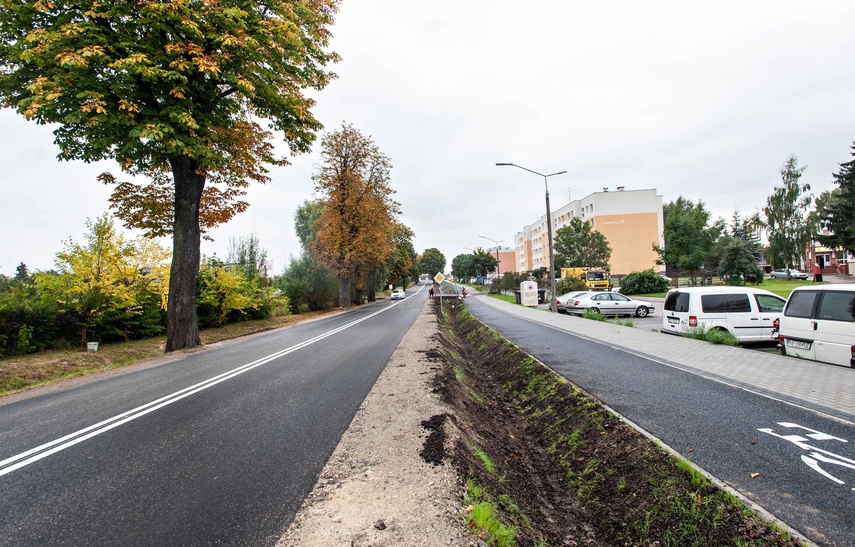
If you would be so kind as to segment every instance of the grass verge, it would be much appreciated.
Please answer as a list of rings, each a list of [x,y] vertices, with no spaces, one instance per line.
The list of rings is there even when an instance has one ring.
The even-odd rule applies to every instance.
[[[449,363],[449,380],[443,381],[443,400],[453,405],[462,434],[453,456],[461,476],[475,480],[482,496],[494,504],[489,513],[507,527],[515,528],[519,545],[559,545],[573,542],[606,545],[799,545],[777,527],[764,522],[735,498],[714,485],[686,461],[667,452],[631,428],[564,379],[472,317],[465,308],[458,306],[441,319],[441,338]],[[461,370],[464,378],[477,379],[476,387],[484,403],[472,404],[468,386],[462,386],[451,372]]]

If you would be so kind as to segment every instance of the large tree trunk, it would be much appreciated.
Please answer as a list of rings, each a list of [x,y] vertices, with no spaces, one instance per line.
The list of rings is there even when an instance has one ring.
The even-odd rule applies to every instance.
[[[348,309],[351,307],[351,280],[350,276],[345,277],[339,276],[339,304],[341,308]]]
[[[368,285],[367,302],[376,302],[376,270],[372,269],[368,275]]]
[[[166,352],[197,346],[201,344],[198,325],[196,301],[197,278],[200,264],[200,236],[199,213],[201,198],[205,183],[205,176],[196,173],[197,165],[195,161],[181,157],[170,159],[175,185],[175,192],[173,238],[173,252],[167,310],[167,331]]]

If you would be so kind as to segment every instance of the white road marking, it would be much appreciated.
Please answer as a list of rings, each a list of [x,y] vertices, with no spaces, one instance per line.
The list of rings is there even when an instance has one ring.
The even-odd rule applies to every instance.
[[[4,460],[0,461],[0,477],[115,428],[209,388],[291,353],[306,347],[376,316],[406,301],[405,300],[390,305],[371,314],[298,344],[239,367],[156,400],[67,435]]]

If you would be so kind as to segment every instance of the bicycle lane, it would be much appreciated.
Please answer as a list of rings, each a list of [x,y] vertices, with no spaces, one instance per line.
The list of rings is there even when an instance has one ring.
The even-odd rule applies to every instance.
[[[545,312],[534,312],[521,317],[476,298],[467,300],[467,307],[481,320],[665,444],[753,503],[818,545],[855,545],[855,529],[850,521],[855,498],[855,424],[849,420],[832,417],[805,406],[687,368],[661,358],[654,358],[603,340],[613,340],[615,329],[623,329],[623,338],[667,336],[646,331],[630,335],[625,327],[577,320],[573,326],[584,325],[586,334],[570,332],[567,321]],[[732,360],[731,352],[708,350],[705,358],[711,363]],[[668,336],[668,343],[693,341]]]

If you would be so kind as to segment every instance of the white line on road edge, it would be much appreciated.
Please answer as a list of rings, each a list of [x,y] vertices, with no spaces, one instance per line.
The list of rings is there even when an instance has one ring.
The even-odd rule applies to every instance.
[[[283,356],[308,346],[385,312],[404,301],[392,304],[371,314],[303,342],[186,388],[98,423],[4,460],[0,461],[0,477],[63,450],[162,408],[194,394],[268,363]]]

